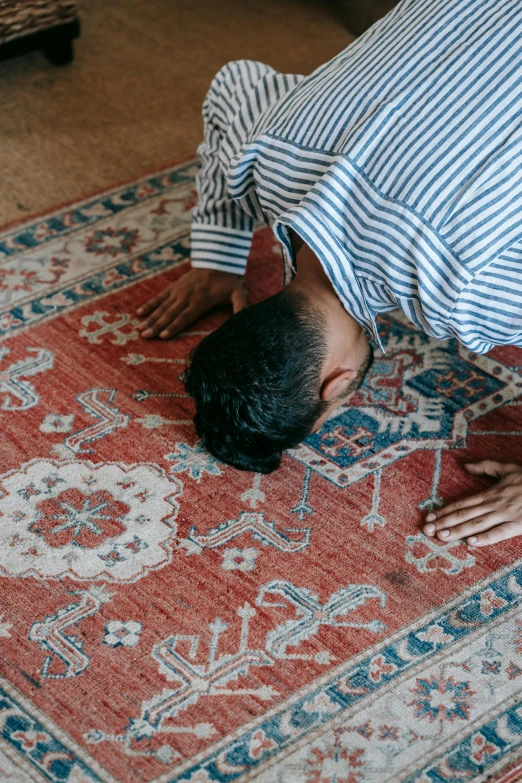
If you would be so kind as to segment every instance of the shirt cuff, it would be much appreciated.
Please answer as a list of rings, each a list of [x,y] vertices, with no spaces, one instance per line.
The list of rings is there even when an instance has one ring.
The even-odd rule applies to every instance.
[[[252,231],[241,230],[205,224],[193,224],[191,230],[191,265],[195,268],[202,268],[213,269],[240,275],[244,274],[252,240]]]

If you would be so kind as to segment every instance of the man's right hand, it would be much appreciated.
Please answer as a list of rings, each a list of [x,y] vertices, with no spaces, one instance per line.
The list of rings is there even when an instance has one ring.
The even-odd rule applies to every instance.
[[[215,307],[232,304],[234,314],[246,306],[246,291],[243,286],[241,276],[215,270],[192,268],[156,296],[149,300],[137,310],[137,315],[146,318],[138,327],[143,337],[148,339],[158,336],[164,340],[174,336],[185,329],[203,315]]]

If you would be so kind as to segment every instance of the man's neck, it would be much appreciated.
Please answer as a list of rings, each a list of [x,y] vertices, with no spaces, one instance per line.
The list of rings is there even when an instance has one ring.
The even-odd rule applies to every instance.
[[[328,338],[328,355],[323,371],[327,372],[340,366],[351,365],[357,369],[365,359],[369,350],[367,338],[360,324],[347,312],[342,303],[316,254],[295,232],[291,231],[291,238],[296,260],[296,273],[289,285],[290,289],[305,296],[313,307],[322,314],[327,324]]]
[[[290,229],[290,234],[296,262],[296,273],[289,285],[292,290],[303,294],[319,309],[327,308],[330,312],[339,308],[344,309],[320,261],[314,252],[298,234]]]

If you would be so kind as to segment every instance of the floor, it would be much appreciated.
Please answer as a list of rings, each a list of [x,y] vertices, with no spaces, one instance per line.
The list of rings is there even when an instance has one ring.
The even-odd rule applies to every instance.
[[[122,0],[83,0],[79,6],[83,32],[77,43],[74,64],[63,68],[52,67],[40,52],[0,63],[0,225],[15,221],[118,183],[194,154],[202,135],[201,105],[213,75],[227,61],[240,58],[259,59],[284,72],[308,73],[343,49],[352,39],[337,5],[321,0],[230,0]]]

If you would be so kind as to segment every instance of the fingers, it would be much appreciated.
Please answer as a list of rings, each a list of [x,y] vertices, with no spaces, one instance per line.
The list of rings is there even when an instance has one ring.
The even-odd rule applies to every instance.
[[[140,316],[146,317],[152,312],[163,302],[168,298],[169,294],[168,290],[164,290],[154,297],[149,300],[143,305],[137,309],[137,314]]]
[[[475,507],[483,504],[486,499],[486,493],[480,493],[450,504],[427,515],[426,521],[433,524],[425,526],[431,528],[431,534],[444,527],[454,525],[467,520],[477,515]]]
[[[142,332],[142,337],[149,338],[156,336],[157,332],[156,325],[162,316],[173,306],[173,302],[169,299],[167,299],[149,315],[147,319],[138,325],[138,331]]]
[[[156,310],[147,320],[144,325],[146,327],[142,334],[145,339],[149,339],[158,336],[163,337],[163,333],[167,328],[171,326],[178,316],[183,312],[189,308],[188,303],[181,301],[174,301],[172,304],[170,300],[167,303]]]
[[[490,460],[486,460],[476,463],[471,463],[464,465],[465,470],[471,474],[478,476],[485,475],[496,478],[500,478],[508,473],[519,469],[518,465],[510,463],[502,463]]]
[[[482,547],[501,542],[522,534],[522,523],[509,521],[499,524],[487,531],[477,535],[473,535],[467,538],[467,543],[474,547]]]
[[[487,503],[487,498],[484,492],[450,504],[427,515],[423,531],[426,535],[431,536],[437,535],[440,539],[440,532],[453,528],[458,528],[469,521],[483,516],[493,511],[493,507]],[[462,536],[448,536],[447,534],[441,537],[453,540]]]
[[[429,536],[436,536],[440,541],[447,542],[465,539],[470,546],[486,546],[522,534],[522,495],[521,466],[513,463],[503,463],[487,460],[482,462],[465,465],[466,470],[473,475],[487,475],[501,480],[494,487],[470,497],[450,504],[444,508],[428,514],[422,531]]]
[[[442,538],[448,538],[452,539],[461,537],[447,534],[449,530],[453,528],[458,530],[465,524],[480,518],[494,510],[491,506],[483,504],[483,495],[477,495],[456,503],[450,504],[445,508],[433,512],[426,517],[427,523],[423,528],[423,532],[430,537],[436,535],[441,539],[441,531],[445,532]],[[472,505],[469,501],[475,501]]]
[[[234,314],[246,308],[247,304],[247,292],[243,285],[239,285],[232,293],[231,298],[232,308]]]
[[[448,525],[446,521],[438,523],[438,529],[430,535],[436,535],[439,540],[447,542],[464,539],[490,529],[504,522],[508,521],[505,514],[497,510],[491,509],[483,509],[479,506],[480,512],[478,508],[475,516],[462,523]]]
[[[186,308],[170,323],[163,328],[159,335],[161,339],[168,339],[183,331],[183,330],[196,321],[201,314],[200,312],[193,308]]]
[[[149,316],[137,326],[138,331],[142,332],[142,336],[148,339],[157,335],[158,331],[156,326],[160,318],[171,308],[176,305],[176,296],[166,291],[146,303],[146,305],[139,310],[147,310]],[[155,302],[153,309],[150,309]]]

